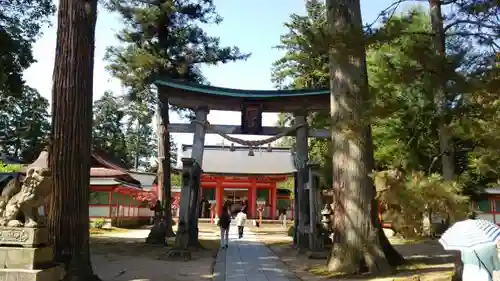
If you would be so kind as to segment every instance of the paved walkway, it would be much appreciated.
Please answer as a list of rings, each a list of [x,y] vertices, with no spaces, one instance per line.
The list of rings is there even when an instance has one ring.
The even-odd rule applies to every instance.
[[[299,279],[292,273],[288,269],[271,250],[262,243],[258,242],[255,234],[250,231],[246,230],[242,239],[238,239],[237,228],[233,222],[230,227],[229,240],[229,245],[228,249],[219,251],[214,272],[216,281],[298,281]]]

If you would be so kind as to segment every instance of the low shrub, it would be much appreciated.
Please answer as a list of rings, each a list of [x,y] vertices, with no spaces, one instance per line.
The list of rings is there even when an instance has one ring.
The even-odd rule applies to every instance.
[[[106,223],[104,219],[97,219],[93,221],[93,227],[99,229],[103,228],[105,224]]]

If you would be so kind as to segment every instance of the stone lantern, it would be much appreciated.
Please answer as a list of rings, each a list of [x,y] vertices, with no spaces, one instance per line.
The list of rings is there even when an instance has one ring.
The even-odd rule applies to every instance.
[[[331,208],[329,204],[325,204],[322,210],[321,211],[321,215],[322,217],[321,222],[324,229],[325,230],[329,232],[331,231],[331,216],[332,212]]]
[[[332,225],[331,216],[333,212],[331,208],[330,204],[325,204],[322,210],[321,211],[321,217],[322,215],[321,222],[322,228],[321,235],[323,243],[323,245],[328,245],[332,243],[332,241],[330,238],[330,236],[333,230],[332,229]]]
[[[214,224],[215,216],[216,210],[215,212],[216,206],[216,200],[208,200],[210,211],[210,223],[213,224]]]
[[[259,227],[262,223],[262,215],[266,202],[266,200],[265,200],[260,199],[256,201],[258,213],[259,213]]]

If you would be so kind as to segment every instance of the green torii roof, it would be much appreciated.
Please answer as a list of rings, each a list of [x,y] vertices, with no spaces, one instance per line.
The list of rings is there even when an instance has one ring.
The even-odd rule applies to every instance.
[[[300,96],[323,95],[330,95],[330,89],[304,89],[282,90],[248,90],[219,87],[177,80],[167,79],[155,79],[154,84],[183,90],[193,92],[204,94],[224,96],[240,98],[265,98],[288,97]]]
[[[171,104],[184,108],[195,108],[201,106],[206,106],[211,109],[216,110],[222,110],[237,111],[241,110],[241,105],[245,102],[253,102],[262,104],[264,112],[293,112],[297,110],[310,110],[312,111],[325,110],[329,108],[329,103],[330,89],[305,89],[283,90],[249,90],[225,88],[166,78],[156,78],[152,81],[159,89],[160,95],[160,99],[163,103],[167,101]]]

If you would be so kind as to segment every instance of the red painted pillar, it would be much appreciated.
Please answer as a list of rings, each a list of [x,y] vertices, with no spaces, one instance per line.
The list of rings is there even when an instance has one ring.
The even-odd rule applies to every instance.
[[[271,218],[272,220],[276,219],[277,203],[277,185],[275,182],[271,184]]]
[[[248,215],[249,218],[254,218],[256,215],[256,180],[255,178],[251,178],[251,180],[249,190],[248,202],[249,206],[248,205],[249,210]]]
[[[222,211],[223,201],[223,190],[222,179],[218,178],[216,180],[216,188],[215,186],[216,192],[216,210],[215,208],[217,217]]]

